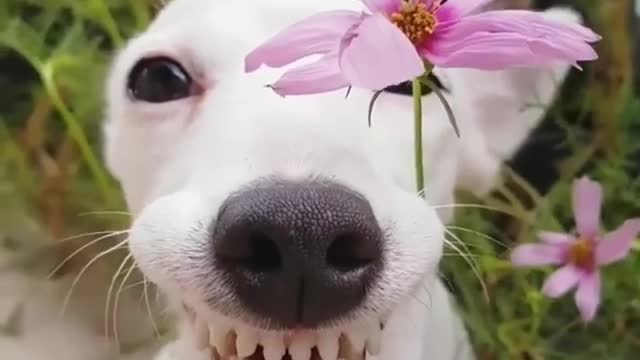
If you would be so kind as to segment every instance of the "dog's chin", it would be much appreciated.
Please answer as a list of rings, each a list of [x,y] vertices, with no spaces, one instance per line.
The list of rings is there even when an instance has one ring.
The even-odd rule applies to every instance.
[[[338,359],[351,360],[365,359],[369,355],[377,355],[380,351],[381,334],[384,328],[384,321],[380,319],[370,319],[347,322],[343,325],[326,326],[315,328],[298,328],[275,330],[258,327],[242,321],[211,312],[195,311],[193,307],[183,304],[180,315],[183,335],[194,339],[194,346],[200,351],[209,352],[210,358],[224,360],[233,359],[270,360],[334,360]]]

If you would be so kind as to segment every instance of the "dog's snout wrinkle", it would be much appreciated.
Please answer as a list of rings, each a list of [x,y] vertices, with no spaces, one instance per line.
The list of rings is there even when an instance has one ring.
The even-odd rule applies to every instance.
[[[345,186],[326,180],[289,181],[279,180],[264,180],[231,195],[221,208],[212,230],[213,254],[216,265],[226,273],[240,302],[249,310],[276,327],[313,327],[336,320],[347,315],[362,303],[381,270],[383,257],[383,233],[367,199]]]

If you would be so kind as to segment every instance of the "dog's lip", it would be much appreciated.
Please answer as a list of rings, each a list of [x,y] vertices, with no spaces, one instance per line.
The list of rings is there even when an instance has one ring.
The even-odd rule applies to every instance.
[[[380,322],[369,322],[367,326],[363,325],[332,329],[312,330],[271,331],[252,328],[245,325],[233,324],[223,320],[215,321],[207,320],[185,307],[189,321],[198,350],[211,352],[211,359],[222,360],[240,359],[263,360],[280,360],[284,359],[297,360],[364,360],[368,355],[377,356],[380,351],[381,334],[383,327]]]

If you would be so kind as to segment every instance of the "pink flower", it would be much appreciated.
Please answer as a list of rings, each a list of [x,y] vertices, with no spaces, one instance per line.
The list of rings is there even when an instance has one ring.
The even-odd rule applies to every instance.
[[[547,297],[558,298],[576,287],[575,300],[582,317],[585,321],[590,321],[594,318],[600,303],[601,278],[599,268],[621,260],[630,252],[633,242],[640,231],[640,218],[627,220],[617,229],[604,235],[600,236],[600,215],[602,200],[602,186],[586,177],[575,181],[573,191],[573,207],[576,221],[577,235],[560,233],[544,232],[539,235],[542,244],[527,244],[519,246],[512,254],[511,260],[515,266],[562,265],[546,280],[542,291]]]
[[[491,0],[362,0],[369,11],[361,12],[339,10],[319,13],[291,26],[251,52],[245,59],[245,70],[250,73],[262,65],[281,67],[311,55],[320,55],[320,60],[288,70],[272,87],[281,95],[319,93],[351,86],[377,90],[419,77],[425,73],[425,63],[442,67],[464,67],[491,70],[520,66],[539,66],[558,61],[571,63],[577,66],[577,61],[593,60],[598,57],[590,44],[601,38],[589,29],[576,24],[564,24],[547,20],[538,12],[513,10],[478,13],[473,12]]]

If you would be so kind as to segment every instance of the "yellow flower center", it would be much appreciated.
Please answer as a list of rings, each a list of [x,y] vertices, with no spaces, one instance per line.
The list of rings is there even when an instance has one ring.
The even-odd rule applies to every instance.
[[[442,1],[436,1],[430,7],[416,0],[405,0],[398,11],[391,14],[391,20],[407,37],[413,44],[418,44],[425,40],[429,35],[433,34],[438,23],[435,13],[441,6]]]
[[[569,261],[577,267],[583,269],[591,270],[595,265],[594,242],[588,239],[581,238],[577,241],[570,247],[568,257],[569,257]]]

